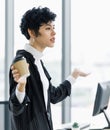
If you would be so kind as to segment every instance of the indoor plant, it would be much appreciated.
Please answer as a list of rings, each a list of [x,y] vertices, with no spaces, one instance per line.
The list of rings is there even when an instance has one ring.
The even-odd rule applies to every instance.
[[[79,125],[77,122],[74,122],[72,126],[72,130],[80,130]]]

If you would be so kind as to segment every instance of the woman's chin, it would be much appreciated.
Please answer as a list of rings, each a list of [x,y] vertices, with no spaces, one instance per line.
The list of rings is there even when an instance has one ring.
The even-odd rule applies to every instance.
[[[50,48],[54,47],[54,43],[53,43],[48,47],[52,47]]]

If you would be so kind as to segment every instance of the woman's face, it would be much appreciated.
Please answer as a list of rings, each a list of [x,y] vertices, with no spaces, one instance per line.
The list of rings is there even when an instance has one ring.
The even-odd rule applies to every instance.
[[[35,46],[42,50],[43,50],[47,47],[53,47],[55,42],[55,33],[56,35],[55,30],[55,24],[54,26],[53,22],[49,22],[46,24],[42,24],[42,25],[39,29],[39,33],[37,37],[35,37],[35,43],[36,45]]]

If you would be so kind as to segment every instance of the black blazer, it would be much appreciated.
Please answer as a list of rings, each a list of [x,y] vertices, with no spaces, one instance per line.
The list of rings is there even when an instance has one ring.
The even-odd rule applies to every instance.
[[[30,75],[27,79],[26,90],[26,94],[23,103],[20,104],[15,94],[15,91],[17,83],[14,80],[10,69],[9,77],[10,91],[9,104],[9,108],[11,115],[11,130],[53,130],[53,128],[51,116],[51,112],[50,103],[54,103],[54,104],[61,101],[71,94],[71,86],[70,82],[66,80],[57,87],[54,87],[51,83],[51,78],[43,64],[42,60],[41,62],[46,76],[49,81],[48,98],[48,102],[47,111],[45,105],[43,92],[43,88],[39,73],[37,67],[34,63],[35,60],[33,56],[28,52],[24,50],[20,50],[18,51],[17,51],[16,55],[14,59],[15,59],[18,57],[22,57],[24,56],[29,64]]]

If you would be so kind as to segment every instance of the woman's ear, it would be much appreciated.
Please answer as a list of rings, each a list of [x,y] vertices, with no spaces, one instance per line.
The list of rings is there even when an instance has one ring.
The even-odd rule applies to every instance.
[[[34,38],[35,36],[35,32],[33,30],[29,29],[28,28],[28,32],[31,38]]]

